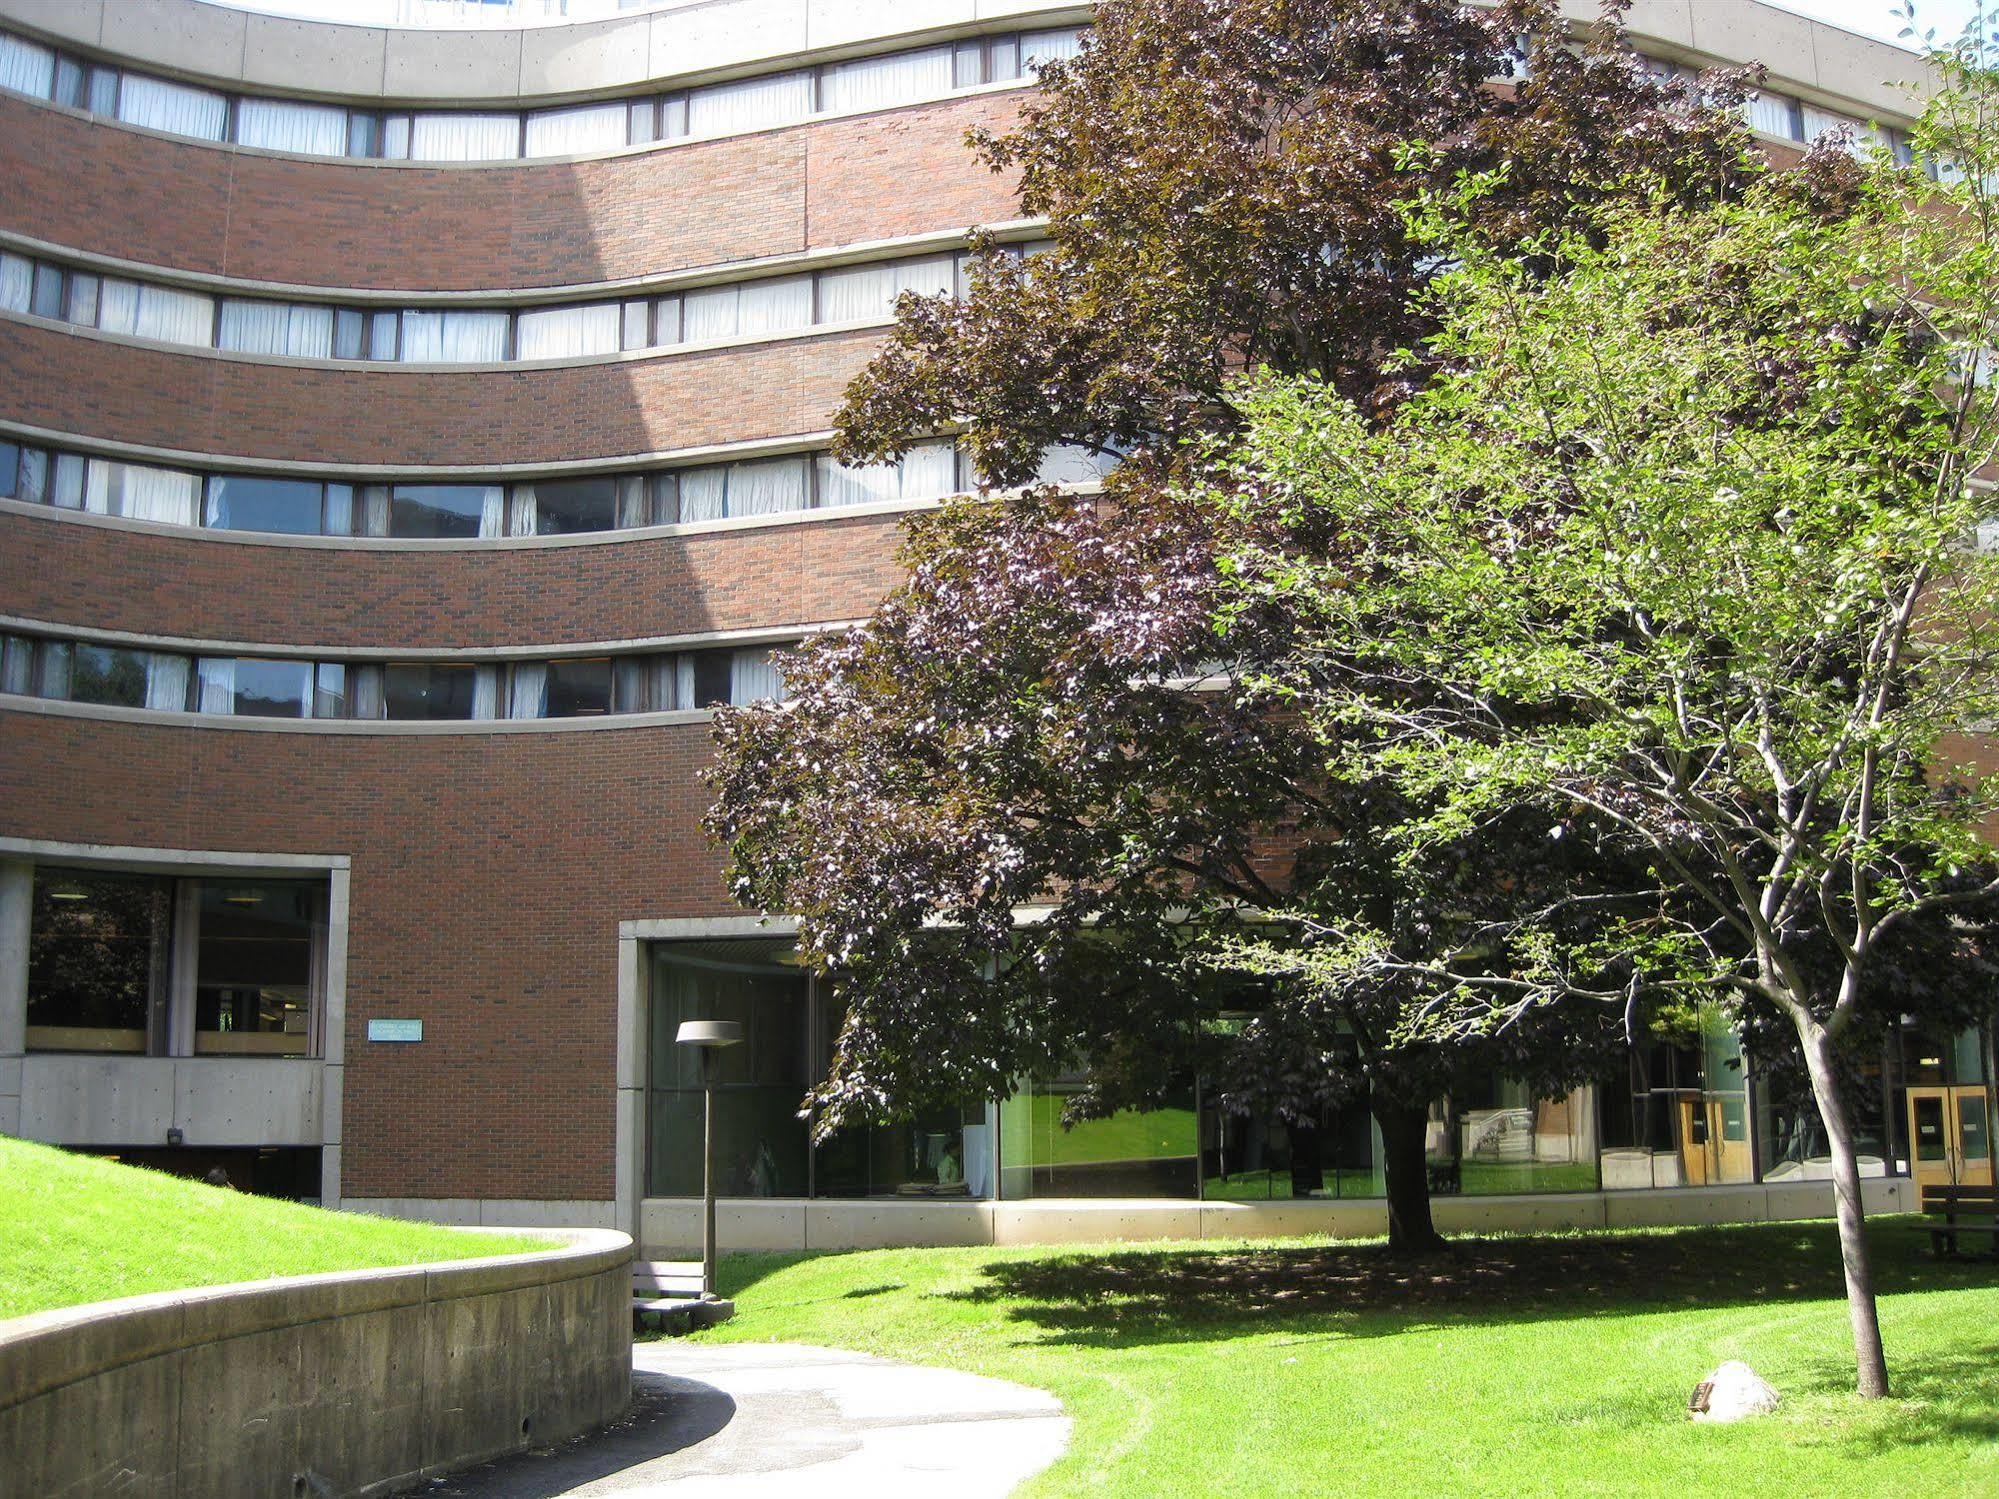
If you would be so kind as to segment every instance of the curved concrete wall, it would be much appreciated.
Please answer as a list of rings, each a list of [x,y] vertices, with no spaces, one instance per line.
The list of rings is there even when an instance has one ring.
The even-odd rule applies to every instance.
[[[0,1467],[6,1492],[54,1499],[114,1492],[125,1495],[353,1496],[392,1493],[443,1472],[528,1446],[561,1441],[622,1414],[630,1394],[630,1240],[620,1232],[586,1230],[552,1235],[563,1247],[531,1254],[217,1286],[104,1302],[0,1322]]]

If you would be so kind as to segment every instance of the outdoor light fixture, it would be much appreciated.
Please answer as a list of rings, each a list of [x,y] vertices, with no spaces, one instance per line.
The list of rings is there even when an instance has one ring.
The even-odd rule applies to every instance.
[[[675,1043],[695,1048],[699,1054],[704,1106],[703,1152],[703,1245],[701,1295],[704,1300],[714,1300],[716,1197],[714,1173],[714,1085],[720,1050],[742,1041],[742,1025],[733,1021],[693,1020],[680,1023]]]

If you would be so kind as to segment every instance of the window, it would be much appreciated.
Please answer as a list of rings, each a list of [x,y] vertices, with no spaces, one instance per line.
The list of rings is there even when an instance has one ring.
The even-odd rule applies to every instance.
[[[951,441],[916,445],[897,462],[856,466],[844,465],[825,453],[818,457],[818,505],[832,507],[883,501],[938,499],[957,491],[957,449]]]
[[[137,74],[125,74],[118,92],[117,118],[125,122],[178,135],[217,141],[225,139],[228,116],[228,102],[222,95]]]
[[[944,94],[953,87],[953,47],[942,46],[832,64],[822,69],[819,82],[819,107],[822,111],[839,112],[878,109]]]
[[[683,523],[807,509],[810,484],[809,461],[800,456],[710,466],[683,471],[679,476],[679,516]]]
[[[59,693],[45,691],[46,696],[66,696],[71,701],[109,706],[184,712],[187,698],[189,657],[93,644],[75,643],[70,646],[67,691]]]
[[[408,144],[406,152],[386,152],[421,161],[463,161],[508,159],[520,156],[521,116],[514,114],[480,114],[462,113],[426,113],[414,115],[407,126]]]
[[[199,882],[195,972],[194,1050],[197,1055],[305,1056],[311,1051],[310,1022],[323,887],[311,882],[205,879]]]
[[[549,480],[516,487],[521,513],[516,535],[565,535],[614,529],[623,524],[643,524],[641,517],[624,520],[621,494],[643,484],[641,476],[608,476],[569,480]]]
[[[819,321],[825,323],[890,319],[901,294],[908,291],[927,296],[956,294],[957,256],[943,255],[921,259],[853,267],[822,273],[819,284]]]
[[[797,71],[695,89],[687,98],[687,133],[694,135],[720,134],[755,130],[802,120],[814,111],[814,75],[809,71]]]
[[[616,149],[628,144],[628,106],[621,102],[531,113],[527,116],[524,137],[524,155],[531,157],[560,156]]]
[[[1034,71],[1042,64],[1072,59],[1080,56],[1084,32],[1082,28],[1070,27],[1021,33],[1019,44],[1024,73]]]
[[[325,358],[332,356],[334,309],[325,306],[231,299],[225,299],[221,305],[217,344],[220,349],[270,355]]]
[[[202,658],[197,665],[198,690],[197,711],[206,714],[302,719],[312,715],[315,670],[311,662],[252,658]]]
[[[323,529],[325,486],[315,481],[293,480],[251,475],[214,475],[208,479],[203,524],[212,528],[291,534],[319,534]],[[346,491],[351,507],[351,488],[335,486]]]
[[[192,473],[92,458],[87,464],[82,507],[89,513],[183,526],[193,526],[201,490],[200,478]]]
[[[613,663],[610,658],[585,658],[518,664],[512,668],[509,716],[516,719],[567,718],[604,715],[613,711]]]
[[[1785,94],[1764,91],[1751,98],[1745,107],[1750,128],[1759,133],[1789,140],[1805,139],[1803,122],[1799,101]]]
[[[164,878],[37,865],[34,875],[29,938],[26,1046],[31,1050],[145,1053],[154,1009],[166,993],[173,882]]]
[[[503,312],[446,312],[411,310],[401,314],[401,343],[399,357],[403,362],[495,363],[506,359],[509,316]],[[390,357],[377,352],[376,358]]]
[[[245,98],[237,104],[236,139],[242,145],[306,154],[337,157],[348,154],[349,121],[346,109],[287,100]]]
[[[0,35],[0,88],[43,98],[50,97],[54,74],[55,54],[47,48],[8,35]]]
[[[504,493],[499,485],[395,485],[389,491],[388,535],[400,538],[468,538],[500,536]]]
[[[622,344],[623,308],[615,302],[523,312],[518,318],[516,358],[523,360],[574,357],[618,352]]]
[[[809,326],[813,323],[814,277],[803,275],[698,289],[681,296],[683,340],[693,342],[777,332]]]
[[[490,709],[479,713],[482,679],[492,680],[492,669],[457,663],[394,663],[383,667],[384,716],[392,720],[467,720],[493,717]]]
[[[34,271],[34,263],[27,258],[9,253],[0,253],[0,309],[20,313],[28,312],[31,306]]]

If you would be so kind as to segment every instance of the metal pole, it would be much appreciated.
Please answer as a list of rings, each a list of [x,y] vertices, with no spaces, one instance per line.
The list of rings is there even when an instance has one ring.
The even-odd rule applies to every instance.
[[[714,1050],[703,1047],[701,1059],[704,1099],[704,1197],[702,1291],[703,1297],[713,1297],[715,1282],[716,1196],[714,1173]]]

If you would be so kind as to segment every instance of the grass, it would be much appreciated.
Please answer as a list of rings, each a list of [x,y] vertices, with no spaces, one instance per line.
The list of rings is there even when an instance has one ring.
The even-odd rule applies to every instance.
[[[338,1212],[268,1199],[0,1136],[0,1318],[126,1295],[278,1276],[487,1256],[545,1247],[543,1240],[470,1233],[420,1223]]]
[[[1999,1495],[1999,1266],[1932,1262],[1913,1223],[1882,1219],[1873,1228],[1895,1399],[1866,1405],[1851,1397],[1851,1350],[1833,1228],[1821,1223],[1464,1240],[1448,1255],[1401,1265],[1376,1245],[1316,1242],[1088,1249],[934,1249],[725,1259],[721,1279],[739,1314],[705,1338],[817,1342],[1009,1378],[1058,1394],[1076,1421],[1066,1457],[1021,1492],[1036,1496],[1637,1495]],[[1692,1425],[1684,1412],[1691,1387],[1724,1358],[1744,1358],[1784,1394],[1778,1415],[1731,1428]]]

